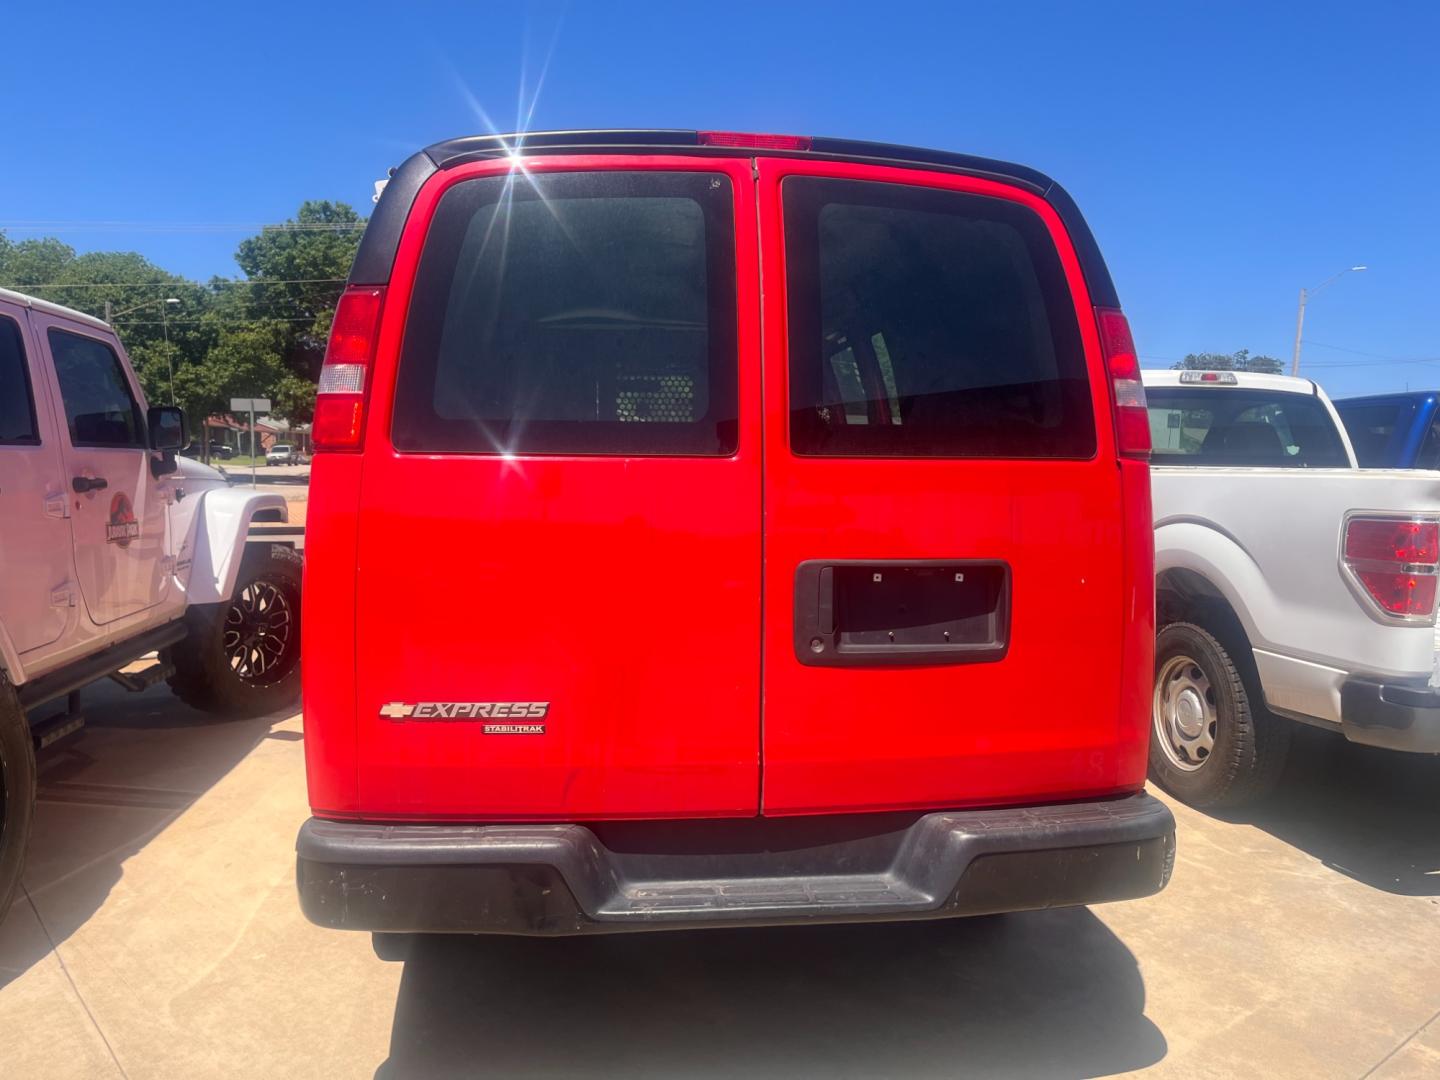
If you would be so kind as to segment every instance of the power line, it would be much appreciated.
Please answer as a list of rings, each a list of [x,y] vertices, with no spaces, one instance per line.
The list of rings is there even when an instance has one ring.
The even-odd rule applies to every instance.
[[[280,317],[263,316],[244,318],[213,317],[173,318],[162,320],[132,321],[126,319],[116,320],[111,324],[117,327],[159,326],[200,323],[229,324],[278,322],[315,322],[320,316]]]
[[[1367,368],[1381,366],[1440,365],[1440,358],[1414,358],[1412,359],[1368,361],[1344,361],[1307,363],[1305,368],[1327,370],[1346,368]]]
[[[1318,361],[1309,363],[1306,367],[1327,369],[1371,366],[1371,360],[1390,365],[1418,365],[1440,364],[1440,357],[1400,357],[1384,354],[1378,354],[1352,348],[1325,344],[1306,340],[1305,344],[1369,358],[1361,361]]]
[[[0,285],[0,288],[16,290],[94,288],[165,288],[183,284],[205,288],[298,284],[337,284],[346,282],[346,278],[308,279],[261,279],[202,281],[198,279],[173,278],[165,281],[149,282],[94,282]]]
[[[368,222],[297,222],[275,223],[239,222],[231,223],[201,222],[74,221],[58,220],[17,220],[13,221],[0,221],[0,230],[31,231],[118,231],[141,232],[227,232],[238,231],[285,232],[341,232],[363,230]]]
[[[1380,354],[1352,348],[1332,345],[1311,341],[1307,339],[1302,344],[1368,357],[1394,362],[1430,362],[1426,359],[1419,359]]]

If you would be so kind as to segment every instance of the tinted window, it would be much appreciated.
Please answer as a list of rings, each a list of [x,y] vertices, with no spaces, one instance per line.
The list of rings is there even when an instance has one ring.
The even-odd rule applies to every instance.
[[[47,334],[73,445],[95,447],[145,447],[147,443],[145,424],[139,407],[131,391],[119,358],[108,345],[95,339],[52,328]]]
[[[37,444],[39,439],[28,368],[19,326],[12,318],[0,317],[0,444]]]
[[[1440,470],[1440,417],[1431,422],[1417,452],[1414,467],[1429,470]]]
[[[791,440],[793,452],[804,455],[1089,458],[1096,444],[1086,365],[1074,307],[1057,252],[1042,220],[1027,208],[1000,199],[889,184],[790,177],[783,186],[789,299]]]
[[[611,172],[486,178],[459,183],[442,198],[429,231],[411,303],[397,384],[392,438],[400,450],[532,453],[714,455],[734,452],[737,429],[736,317],[732,195],[728,178],[710,173]]]
[[[1349,461],[1332,417],[1314,395],[1243,389],[1203,389],[1148,386],[1146,390],[1152,439],[1152,463],[1160,466],[1178,464],[1267,467],[1348,467]]]
[[[1409,427],[1415,412],[1416,404],[1410,400],[1384,403],[1347,405],[1339,402],[1337,407],[1348,433],[1358,461],[1362,467],[1382,467],[1395,464],[1392,455],[1392,443],[1397,429]]]

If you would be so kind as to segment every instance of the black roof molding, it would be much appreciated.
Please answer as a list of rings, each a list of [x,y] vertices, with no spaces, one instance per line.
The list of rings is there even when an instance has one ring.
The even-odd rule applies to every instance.
[[[613,152],[622,148],[641,153],[663,147],[699,148],[698,132],[692,130],[642,129],[590,130],[532,132],[520,134],[469,136],[439,142],[425,149],[440,168],[445,169],[474,160],[535,152],[539,150],[573,152],[595,149]],[[737,148],[724,148],[733,157]]]
[[[822,137],[813,137],[809,151],[758,149],[700,145],[698,131],[623,129],[532,132],[522,134],[469,136],[439,142],[412,156],[396,170],[383,192],[362,239],[351,274],[351,284],[383,284],[388,282],[405,221],[420,187],[435,172],[473,161],[536,153],[644,153],[662,149],[681,149],[692,154],[727,156],[798,156],[915,168],[940,169],[991,179],[1026,189],[1049,201],[1070,234],[1094,304],[1118,308],[1117,293],[1096,241],[1074,201],[1063,188],[1041,172],[1022,165],[951,152],[880,143]]]
[[[381,285],[388,284],[404,226],[419,190],[427,179],[437,171],[436,163],[427,152],[421,151],[411,156],[390,176],[364,231],[350,272],[349,283],[353,285]]]

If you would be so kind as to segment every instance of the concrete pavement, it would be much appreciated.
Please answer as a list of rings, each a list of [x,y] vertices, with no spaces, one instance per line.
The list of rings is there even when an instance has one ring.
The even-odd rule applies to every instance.
[[[108,686],[87,693],[90,728],[41,756],[42,791],[24,893],[0,930],[0,1077],[44,1077],[689,1076],[1098,1076],[1135,1071],[1154,1077],[1433,1077],[1440,1066],[1440,761],[1365,751],[1306,731],[1280,797],[1248,817],[1222,821],[1178,806],[1179,854],[1173,886],[1153,899],[1101,907],[929,924],[697,932],[567,940],[480,939],[427,941],[404,966],[375,960],[365,936],[316,930],[301,919],[293,896],[293,833],[306,814],[299,717],[217,724],[156,689],[135,697]]]

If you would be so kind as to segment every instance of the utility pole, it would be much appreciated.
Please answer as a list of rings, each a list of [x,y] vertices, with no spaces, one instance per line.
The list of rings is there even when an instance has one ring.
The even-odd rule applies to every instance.
[[[1297,312],[1297,319],[1293,351],[1292,366],[1290,374],[1294,376],[1299,376],[1300,364],[1302,335],[1303,325],[1308,294],[1307,290],[1303,286],[1300,290]]]

